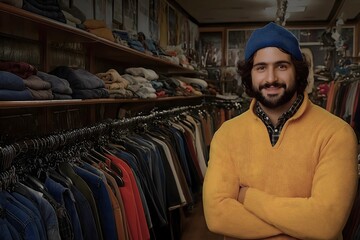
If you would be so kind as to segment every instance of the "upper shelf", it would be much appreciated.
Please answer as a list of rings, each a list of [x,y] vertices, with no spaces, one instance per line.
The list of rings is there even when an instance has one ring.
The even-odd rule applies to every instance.
[[[170,73],[197,74],[197,72],[172,63],[155,56],[151,56],[130,48],[96,36],[88,32],[39,15],[0,2],[0,32],[4,34],[10,35],[37,41],[46,39],[46,41],[57,42],[86,43],[91,50],[91,54],[95,57],[121,63],[125,63],[128,66],[148,67],[166,73]]]

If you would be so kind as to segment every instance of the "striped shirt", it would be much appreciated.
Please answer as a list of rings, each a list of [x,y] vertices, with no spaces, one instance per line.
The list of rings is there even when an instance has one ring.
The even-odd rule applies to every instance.
[[[303,101],[304,97],[302,94],[299,94],[294,102],[287,112],[285,112],[279,117],[278,122],[276,126],[274,126],[270,120],[270,119],[263,110],[258,102],[256,103],[255,110],[256,115],[262,120],[267,128],[272,146],[274,146],[278,140],[281,133],[281,131],[286,121],[295,114],[300,107]]]

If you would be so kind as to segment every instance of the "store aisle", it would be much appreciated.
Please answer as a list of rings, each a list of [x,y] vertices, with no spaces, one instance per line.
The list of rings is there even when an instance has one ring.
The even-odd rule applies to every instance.
[[[187,213],[187,216],[183,216],[182,221],[182,233],[181,240],[221,240],[224,238],[221,236],[210,232],[207,227],[205,222],[203,210],[202,201],[200,201],[195,204],[193,210],[192,208],[191,212]]]

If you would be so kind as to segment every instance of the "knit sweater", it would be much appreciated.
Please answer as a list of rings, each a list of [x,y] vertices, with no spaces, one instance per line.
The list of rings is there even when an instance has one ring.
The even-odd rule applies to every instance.
[[[203,198],[205,218],[208,226],[211,231],[230,237],[245,239],[325,239],[341,239],[341,233],[349,215],[356,194],[357,178],[357,141],[353,130],[346,122],[311,102],[306,93],[304,100],[298,112],[286,122],[276,145],[272,146],[265,125],[254,113],[255,100],[253,100],[248,111],[226,122],[222,126],[215,134],[211,144],[210,157],[203,187]],[[239,189],[241,185],[248,186],[243,205],[237,200]]]

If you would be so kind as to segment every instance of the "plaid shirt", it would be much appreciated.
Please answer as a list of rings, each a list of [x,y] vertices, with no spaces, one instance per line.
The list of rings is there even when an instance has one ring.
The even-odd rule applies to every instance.
[[[302,94],[299,94],[296,99],[292,105],[289,109],[289,110],[284,113],[279,117],[277,125],[275,126],[271,123],[270,119],[263,110],[258,102],[256,103],[255,110],[256,115],[262,120],[267,128],[271,142],[272,146],[274,146],[278,140],[282,129],[286,121],[295,114],[300,107],[303,101],[304,97]]]

